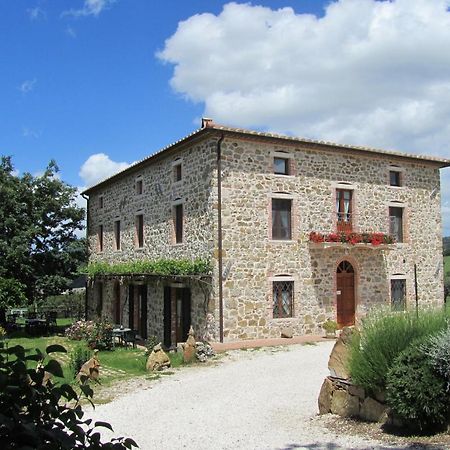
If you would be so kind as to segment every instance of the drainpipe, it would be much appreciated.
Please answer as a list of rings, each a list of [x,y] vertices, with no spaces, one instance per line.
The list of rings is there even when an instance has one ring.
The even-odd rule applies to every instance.
[[[219,328],[220,342],[223,343],[224,334],[223,329],[223,282],[223,269],[222,246],[222,195],[221,184],[222,180],[221,171],[221,145],[224,138],[224,134],[223,133],[217,142],[217,182],[218,204],[218,260],[219,282]]]
[[[84,310],[85,315],[85,319],[87,322],[88,318],[88,287],[89,283],[88,276],[86,276],[85,289],[85,297],[84,301],[85,305],[84,306],[85,312]],[[85,194],[81,194],[81,196],[85,199],[87,204],[86,211],[86,230],[88,230],[88,220],[89,202],[89,198]],[[86,240],[86,244],[88,242],[87,238]]]

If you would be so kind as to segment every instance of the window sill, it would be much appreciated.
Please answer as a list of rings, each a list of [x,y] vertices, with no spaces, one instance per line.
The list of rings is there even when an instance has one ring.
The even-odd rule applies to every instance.
[[[135,251],[142,252],[140,251],[144,251],[145,247],[135,247]]]
[[[295,177],[295,175],[289,174],[285,174],[273,173],[271,174],[275,176],[275,177],[290,178],[294,179]]]
[[[181,247],[185,245],[185,242],[181,242],[179,243],[172,243],[171,246],[174,247]]]
[[[395,190],[401,190],[405,188],[405,186],[399,186],[389,185],[389,187]]]
[[[278,321],[294,321],[299,319],[295,317],[294,317],[272,317],[271,320]]]
[[[183,185],[183,179],[177,181],[173,181],[172,186],[175,187],[179,187]]]
[[[268,241],[271,243],[275,243],[275,244],[279,243],[284,244],[282,243],[291,244],[295,243],[297,242],[293,239],[286,240],[278,239],[269,239]]]

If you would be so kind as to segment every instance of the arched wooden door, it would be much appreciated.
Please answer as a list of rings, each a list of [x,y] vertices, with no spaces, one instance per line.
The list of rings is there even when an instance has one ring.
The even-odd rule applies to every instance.
[[[354,325],[355,321],[355,275],[353,266],[348,261],[344,260],[339,265],[336,272],[337,284],[337,322],[340,328],[348,326]]]

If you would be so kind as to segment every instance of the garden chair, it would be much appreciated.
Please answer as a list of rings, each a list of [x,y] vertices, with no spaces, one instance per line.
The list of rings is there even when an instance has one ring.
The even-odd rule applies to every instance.
[[[123,336],[123,342],[125,346],[126,347],[131,346],[134,348],[136,348],[136,338],[137,334],[136,330],[128,330],[130,331],[126,331]]]

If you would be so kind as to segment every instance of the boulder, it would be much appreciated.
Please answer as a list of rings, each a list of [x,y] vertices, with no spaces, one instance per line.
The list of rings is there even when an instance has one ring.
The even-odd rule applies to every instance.
[[[168,355],[163,351],[161,343],[158,343],[153,349],[147,360],[146,367],[147,371],[157,371],[162,370],[166,368],[169,368],[171,364]]]
[[[331,376],[339,378],[347,379],[351,378],[347,368],[349,355],[349,343],[354,331],[354,328],[345,327],[342,331],[340,336],[336,342],[333,348],[329,358],[328,367],[330,371]]]
[[[331,401],[333,390],[333,384],[329,378],[325,378],[321,388],[318,400],[319,414],[326,414],[331,412]]]
[[[350,395],[347,391],[343,390],[334,390],[331,401],[331,412],[338,415],[342,417],[358,417],[359,413],[359,398],[355,396]]]
[[[386,422],[388,418],[388,407],[385,405],[375,400],[368,396],[364,401],[361,407],[360,412],[360,418],[366,421],[371,422]]]
[[[291,327],[283,327],[281,331],[281,337],[284,338],[293,338],[293,331]]]
[[[191,325],[189,332],[188,337],[183,349],[183,359],[185,363],[189,363],[190,362],[195,358],[196,354],[196,341],[195,339],[193,327]]]

